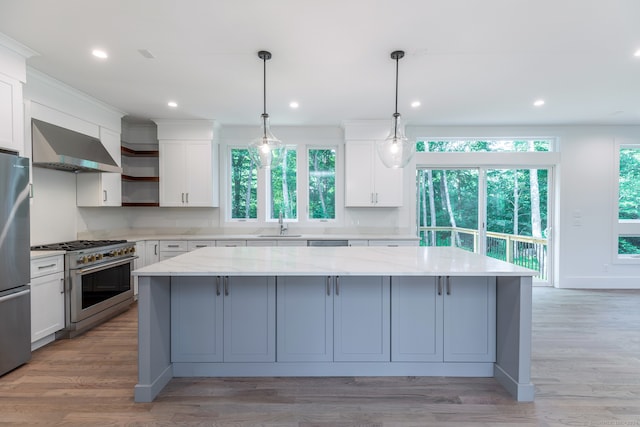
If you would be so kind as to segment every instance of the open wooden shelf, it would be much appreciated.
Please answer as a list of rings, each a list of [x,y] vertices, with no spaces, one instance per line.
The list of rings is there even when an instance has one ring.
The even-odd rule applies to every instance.
[[[122,202],[122,206],[125,207],[159,207],[159,203],[157,202]]]
[[[121,154],[128,157],[158,157],[159,155],[159,151],[157,150],[134,150],[130,148],[123,146],[121,146]]]
[[[149,176],[145,177],[135,176],[126,175],[122,174],[121,176],[123,181],[140,182],[159,182],[159,177],[155,176]]]

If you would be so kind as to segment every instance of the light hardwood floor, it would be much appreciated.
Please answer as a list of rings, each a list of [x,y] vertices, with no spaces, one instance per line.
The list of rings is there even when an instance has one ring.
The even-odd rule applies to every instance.
[[[407,426],[640,426],[640,291],[586,291],[534,288],[533,378],[537,394],[535,403],[517,403],[492,379],[440,378],[286,378],[174,379],[152,404],[137,404],[132,401],[137,372],[137,336],[135,308],[77,338],[58,341],[34,352],[30,363],[0,378],[0,425],[91,425],[154,426],[161,425],[342,427]]]

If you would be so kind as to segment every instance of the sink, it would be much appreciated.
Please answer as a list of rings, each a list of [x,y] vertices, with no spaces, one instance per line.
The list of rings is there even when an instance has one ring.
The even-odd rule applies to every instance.
[[[300,234],[282,234],[284,235],[278,234],[260,234],[262,235],[258,235],[258,237],[263,238],[291,238],[302,237],[302,235]]]

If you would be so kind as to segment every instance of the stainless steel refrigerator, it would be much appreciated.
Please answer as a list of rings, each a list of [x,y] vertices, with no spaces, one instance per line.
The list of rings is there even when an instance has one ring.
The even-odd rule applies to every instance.
[[[29,159],[6,153],[0,151],[0,376],[27,362],[31,357],[30,331],[31,327],[30,292],[30,237],[29,202]]]

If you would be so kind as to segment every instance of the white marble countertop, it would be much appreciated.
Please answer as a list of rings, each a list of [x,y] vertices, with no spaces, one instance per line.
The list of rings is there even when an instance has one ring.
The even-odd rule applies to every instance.
[[[284,275],[294,276],[341,275],[446,275],[469,276],[487,275],[494,276],[534,276],[538,272],[484,256],[449,247],[207,247],[156,263],[134,271],[133,274],[139,276],[207,276],[212,275],[247,276]]]
[[[276,229],[272,233],[266,232],[258,234],[146,234],[140,235],[130,234],[111,236],[108,238],[115,239],[124,239],[130,241],[157,240],[404,240],[419,241],[418,237],[414,235],[374,234],[336,234],[304,233],[300,234],[292,231],[290,236],[278,236]]]
[[[31,260],[47,257],[60,255],[64,255],[67,251],[59,250],[44,250],[42,251],[30,251],[30,256]]]

